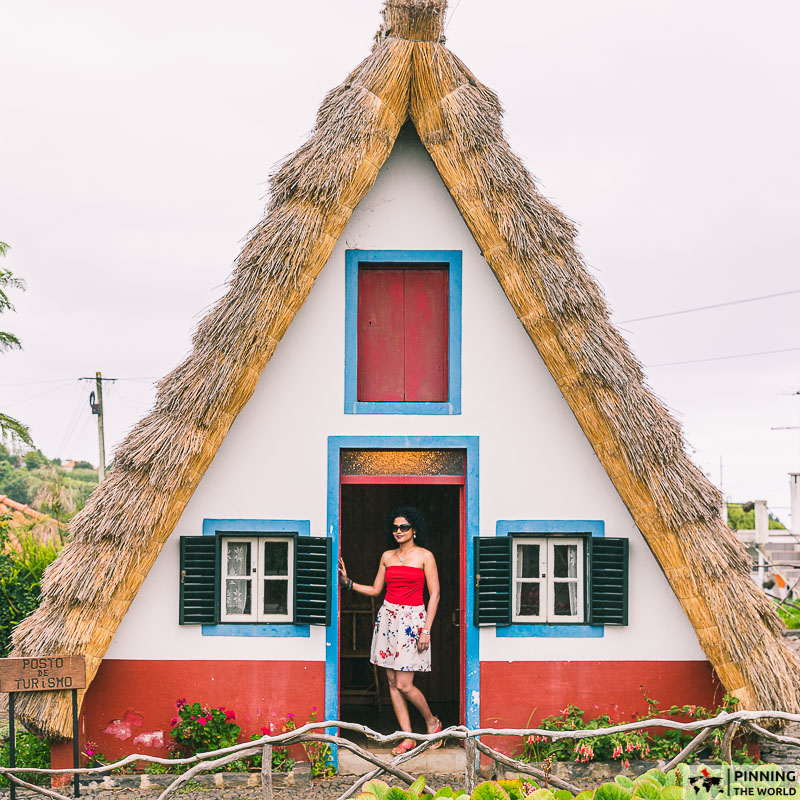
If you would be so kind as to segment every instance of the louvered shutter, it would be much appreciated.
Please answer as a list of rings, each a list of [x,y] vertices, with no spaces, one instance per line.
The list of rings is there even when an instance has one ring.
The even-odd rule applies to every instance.
[[[590,554],[589,619],[590,624],[621,625],[628,625],[628,554],[629,540],[625,538],[593,538],[589,539]]]
[[[215,536],[181,536],[180,541],[180,582],[179,605],[179,623],[183,625],[196,624],[214,624],[217,620],[217,585],[216,581],[217,569],[217,544]]]
[[[478,537],[474,539],[475,567],[475,588],[474,621],[476,625],[507,625],[511,623],[511,554],[512,538],[505,536],[498,537]]]
[[[296,540],[295,569],[295,624],[321,625],[330,625],[331,578],[331,539],[324,537],[298,536]]]

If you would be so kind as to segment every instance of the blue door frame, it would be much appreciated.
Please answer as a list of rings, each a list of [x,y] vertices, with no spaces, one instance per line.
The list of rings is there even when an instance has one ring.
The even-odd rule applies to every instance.
[[[338,586],[337,570],[339,547],[340,496],[340,455],[342,449],[458,449],[466,451],[466,478],[465,493],[466,515],[466,576],[466,664],[465,697],[466,718],[463,722],[470,728],[479,727],[480,709],[479,629],[473,624],[474,614],[474,565],[472,540],[479,535],[479,436],[329,436],[328,441],[327,534],[332,540],[334,586]],[[326,629],[325,708],[325,719],[339,719],[339,592],[334,590],[331,594],[331,624]]]

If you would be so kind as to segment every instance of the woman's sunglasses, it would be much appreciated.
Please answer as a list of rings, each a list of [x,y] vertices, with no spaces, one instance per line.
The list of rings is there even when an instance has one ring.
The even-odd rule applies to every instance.
[[[400,525],[394,524],[396,525],[392,525],[392,532],[403,531],[401,532],[406,532],[410,530],[412,526],[409,524],[398,524]]]

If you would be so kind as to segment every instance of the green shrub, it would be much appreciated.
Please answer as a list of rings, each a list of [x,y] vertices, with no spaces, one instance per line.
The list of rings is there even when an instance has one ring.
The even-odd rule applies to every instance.
[[[6,657],[11,649],[11,634],[14,627],[38,606],[40,598],[40,584],[45,568],[53,561],[60,549],[60,544],[40,543],[31,535],[19,534],[21,553],[7,548],[8,536],[7,519],[0,518],[0,657]]]
[[[172,720],[173,727],[170,734],[178,746],[186,755],[191,756],[200,753],[231,747],[237,743],[241,730],[235,721],[235,712],[221,708],[202,707],[199,702],[189,703],[181,699],[177,701],[178,716]],[[227,765],[228,770],[235,766]]]
[[[16,733],[16,747],[15,758],[16,766],[21,766],[34,768],[49,769],[51,765],[50,758],[50,749],[47,743],[39,740],[29,732],[23,730]],[[0,766],[10,767],[10,739],[6,738],[0,747]],[[39,785],[49,785],[49,776],[28,773],[18,776],[27,782]],[[7,778],[0,776],[0,787],[8,787],[10,783]]]

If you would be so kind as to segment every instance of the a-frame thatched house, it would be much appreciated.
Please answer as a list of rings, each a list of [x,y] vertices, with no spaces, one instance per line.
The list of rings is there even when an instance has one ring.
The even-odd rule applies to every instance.
[[[73,541],[46,574],[41,607],[14,632],[15,656],[74,652],[89,657],[84,730],[107,754],[162,745],[177,696],[235,708],[247,733],[292,710],[299,718],[315,704],[330,718],[355,713],[352,703],[371,696],[357,653],[368,644],[371,609],[336,591],[336,551],[359,580],[371,580],[382,545],[378,520],[398,499],[426,510],[445,590],[433,637],[434,669],[426,690],[445,722],[521,724],[568,704],[623,713],[640,703],[640,686],[662,702],[712,703],[722,686],[748,707],[800,711],[800,663],[781,641],[782,622],[750,579],[747,557],[720,517],[720,494],[688,459],[678,425],[648,389],[640,366],[610,321],[603,298],[576,251],[574,226],[542,196],[503,136],[500,102],[443,43],[444,0],[387,0],[372,52],[323,101],[311,137],[273,174],[268,211],[243,248],[225,296],[200,323],[189,358],[161,381],[155,406],[119,447],[112,472],[71,525]],[[69,697],[42,693],[19,696],[18,708],[27,726],[54,738],[70,736]]]

